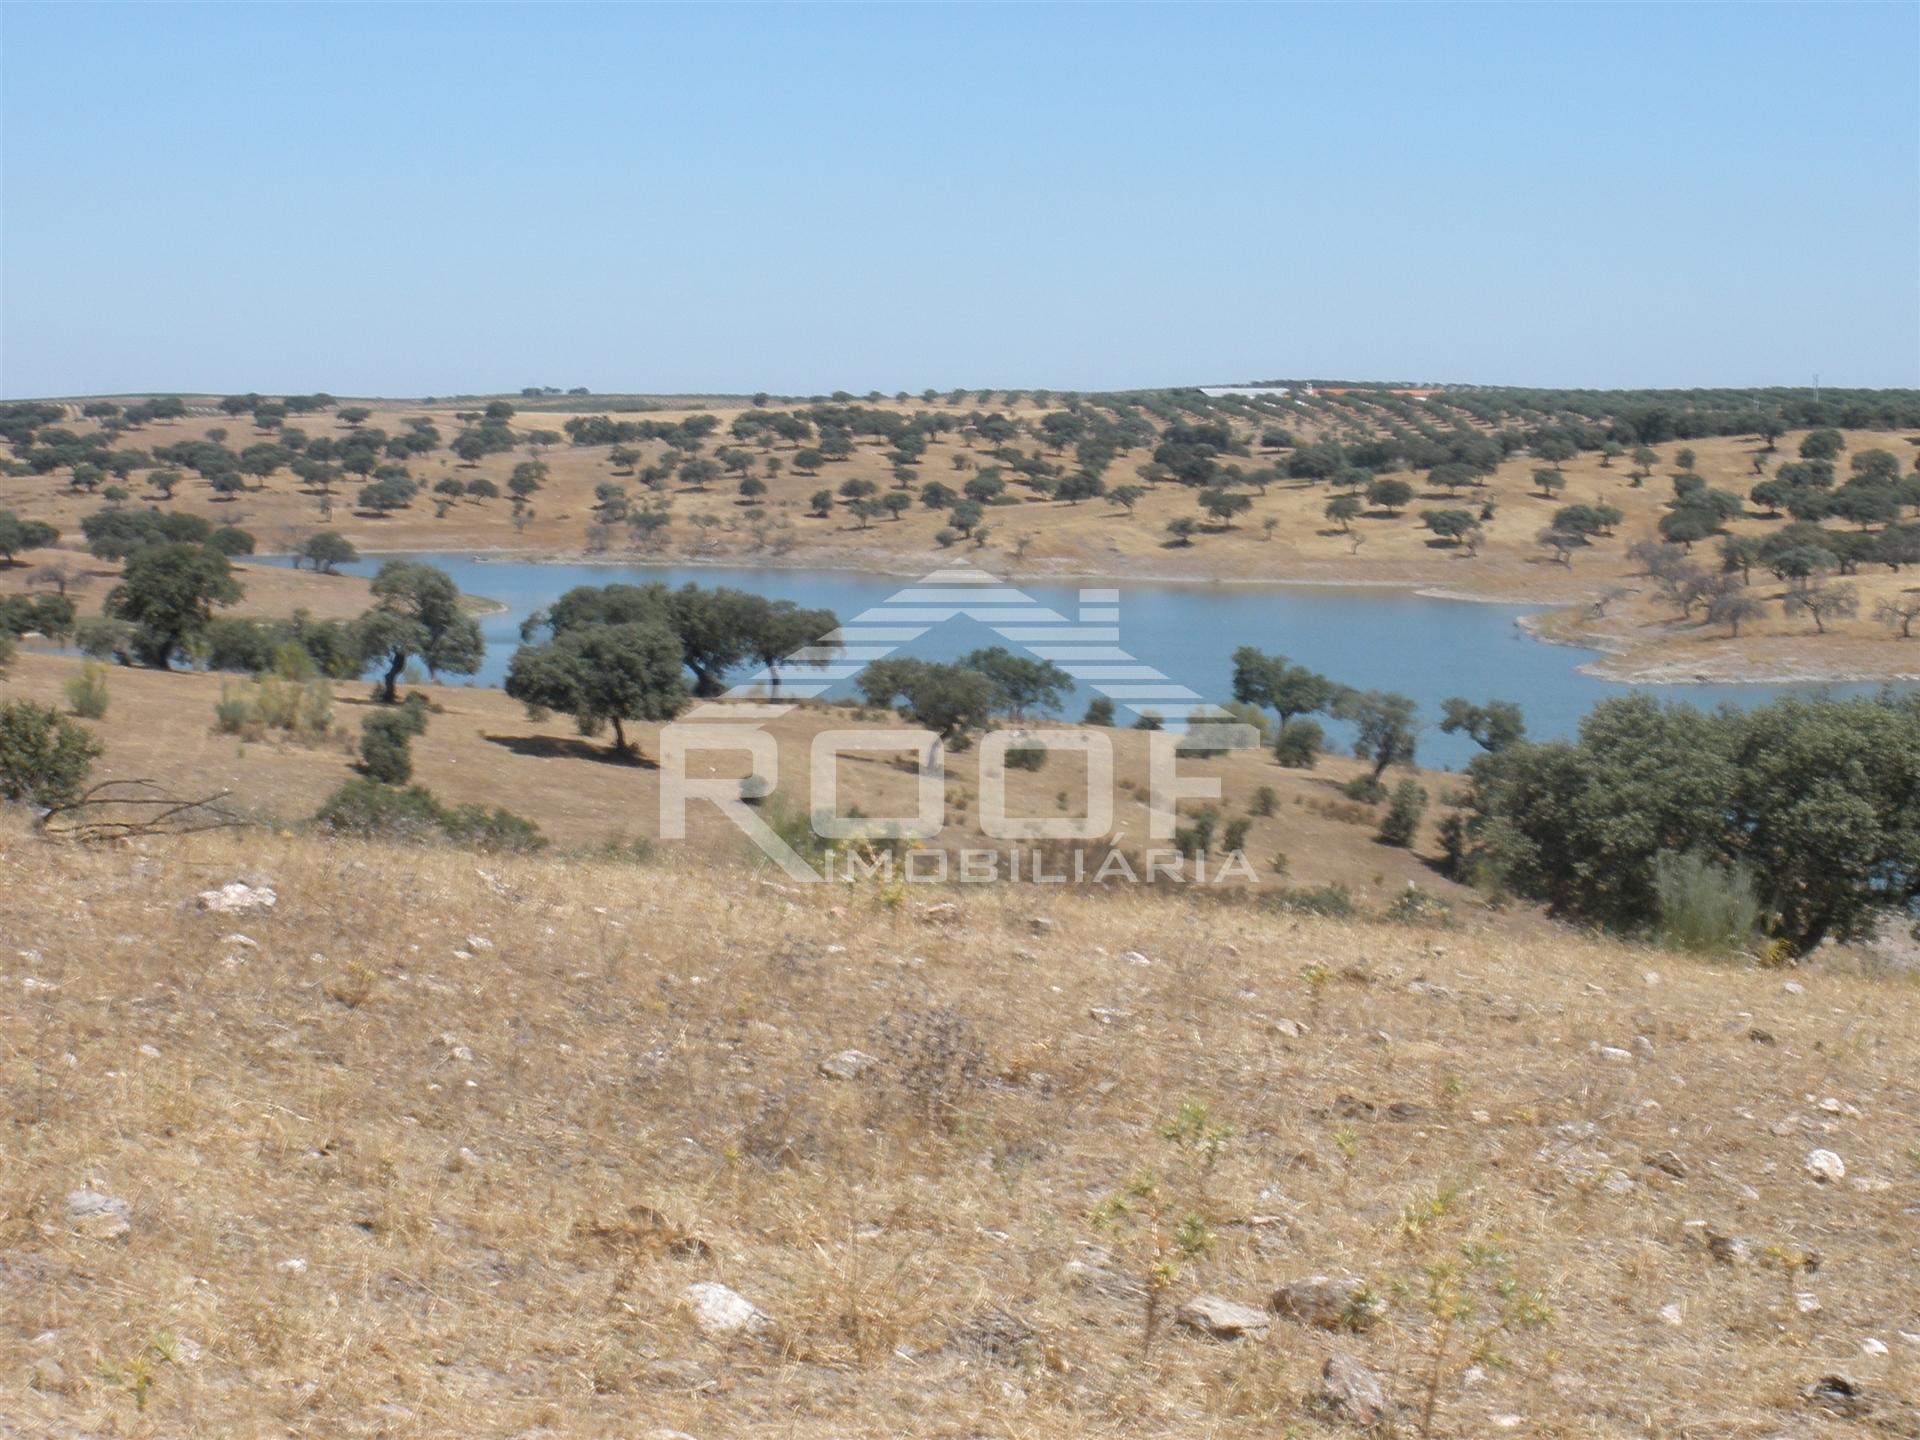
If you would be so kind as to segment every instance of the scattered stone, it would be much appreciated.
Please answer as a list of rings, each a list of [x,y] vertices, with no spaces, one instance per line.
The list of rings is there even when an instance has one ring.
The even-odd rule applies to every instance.
[[[919,907],[918,914],[923,923],[935,925],[943,925],[955,923],[961,918],[960,906],[955,902],[947,901]]]
[[[1269,1299],[1268,1308],[1275,1313],[1305,1324],[1328,1330],[1366,1331],[1379,1320],[1383,1307],[1364,1280],[1351,1276],[1313,1276],[1280,1286]]]
[[[878,1058],[857,1049],[847,1049],[828,1056],[819,1062],[818,1071],[828,1079],[844,1081],[856,1080],[880,1064]]]
[[[66,1211],[69,1222],[75,1230],[92,1238],[110,1240],[123,1238],[131,1232],[131,1208],[124,1200],[88,1189],[81,1189],[70,1193],[66,1199]]]
[[[1842,1418],[1863,1418],[1873,1411],[1876,1395],[1845,1374],[1833,1373],[1819,1379],[1802,1392],[1804,1400],[1809,1404]]]
[[[1795,1297],[1796,1308],[1800,1314],[1819,1314],[1823,1308],[1818,1296],[1811,1292],[1798,1292]]]
[[[68,1381],[63,1367],[53,1356],[39,1356],[28,1367],[27,1381],[30,1388],[49,1393],[63,1393],[67,1388]]]
[[[1154,962],[1144,954],[1136,950],[1126,950],[1118,958],[1124,963],[1139,967],[1150,967]]]
[[[1682,1306],[1676,1302],[1662,1306],[1658,1312],[1658,1317],[1662,1323],[1677,1328],[1684,1324],[1684,1312]]]
[[[694,1282],[681,1293],[681,1301],[690,1310],[695,1324],[708,1338],[722,1340],[765,1333],[771,1326],[771,1317],[730,1287],[716,1282]]]
[[[1772,1046],[1776,1044],[1775,1036],[1769,1031],[1756,1025],[1747,1031],[1747,1038],[1754,1043],[1767,1046]]]
[[[1633,1059],[1632,1051],[1616,1046],[1598,1046],[1595,1053],[1601,1058],[1611,1063],[1622,1064],[1631,1063]]]
[[[471,1149],[463,1146],[457,1149],[447,1162],[447,1169],[455,1174],[479,1169],[482,1163],[479,1155]]]
[[[1804,986],[1796,981],[1789,980],[1783,983],[1782,988],[1783,992],[1791,995],[1800,996],[1806,993]]]
[[[301,1257],[292,1257],[278,1262],[276,1269],[283,1273],[295,1276],[301,1276],[307,1274],[309,1267],[308,1261]]]
[[[234,881],[215,889],[201,892],[196,899],[200,910],[221,913],[253,913],[272,909],[277,903],[277,895],[270,887],[250,885],[239,881]]]
[[[1380,1425],[1388,1413],[1384,1387],[1376,1375],[1352,1355],[1338,1350],[1323,1365],[1319,1398],[1322,1406],[1336,1416],[1359,1428],[1367,1429]]]
[[[1249,1336],[1258,1337],[1266,1334],[1271,1324],[1271,1317],[1264,1311],[1214,1295],[1199,1295],[1179,1305],[1175,1317],[1176,1323],[1188,1329],[1220,1339],[1232,1340]]]
[[[1875,1357],[1884,1356],[1889,1353],[1887,1345],[1877,1338],[1869,1337],[1861,1342],[1861,1349],[1864,1354]]]
[[[1052,933],[1057,927],[1057,922],[1051,918],[1042,916],[1034,916],[1029,918],[1029,928],[1034,935],[1046,935]]]
[[[1657,1169],[1677,1179],[1684,1179],[1687,1173],[1684,1163],[1672,1150],[1645,1155],[1643,1162],[1649,1167]]]
[[[1291,1018],[1279,1017],[1269,1021],[1266,1028],[1269,1034],[1293,1038],[1302,1038],[1308,1033],[1305,1025]]]
[[[1844,1162],[1834,1151],[1816,1148],[1807,1155],[1804,1168],[1822,1184],[1843,1179],[1846,1173]]]

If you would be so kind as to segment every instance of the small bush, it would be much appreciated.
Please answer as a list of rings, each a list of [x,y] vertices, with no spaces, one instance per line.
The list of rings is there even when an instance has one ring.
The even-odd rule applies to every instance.
[[[1365,804],[1376,804],[1387,798],[1387,791],[1378,779],[1369,772],[1355,777],[1342,786],[1342,793],[1351,800]]]
[[[1224,832],[1223,849],[1229,853],[1244,850],[1246,838],[1251,826],[1251,819],[1240,817],[1228,822]]]
[[[1355,912],[1350,890],[1344,884],[1334,883],[1323,886],[1297,889],[1282,889],[1272,894],[1265,902],[1270,908],[1331,918],[1350,918]]]
[[[92,733],[48,706],[24,700],[0,704],[0,798],[43,806],[69,802],[78,795],[96,758],[102,753],[102,744]]]
[[[102,616],[88,616],[75,621],[73,636],[76,646],[85,657],[98,660],[111,660],[121,664],[128,664],[134,634],[132,628],[127,622]]]
[[[390,785],[404,785],[412,776],[410,742],[413,736],[424,732],[426,725],[425,704],[410,700],[400,706],[370,714],[364,721],[359,748],[364,771],[372,779]]]
[[[218,733],[236,735],[245,733],[253,713],[251,699],[243,693],[233,693],[223,684],[221,696],[215,705],[215,727]]]
[[[1021,746],[1009,748],[1005,756],[1005,764],[1008,769],[1036,772],[1043,768],[1048,758],[1048,749],[1043,746]]]
[[[1268,817],[1273,815],[1277,807],[1277,794],[1273,787],[1263,785],[1257,789],[1248,807],[1249,814],[1258,817]]]
[[[1315,767],[1319,755],[1324,746],[1324,731],[1316,721],[1304,718],[1293,718],[1281,726],[1275,740],[1274,751],[1277,763],[1287,768],[1310,769]]]
[[[68,680],[65,688],[71,709],[76,716],[95,720],[104,718],[108,711],[109,697],[105,666],[95,661],[87,661],[82,667],[79,673]]]
[[[429,791],[419,785],[401,789],[357,778],[344,783],[317,812],[314,823],[332,833],[413,844],[440,841],[487,852],[525,852],[543,848],[546,842],[537,825],[504,809],[470,805],[450,809],[440,803]]]
[[[1377,837],[1385,844],[1406,848],[1412,846],[1428,802],[1428,795],[1425,789],[1412,779],[1404,779],[1395,787],[1388,811],[1380,825]]]
[[[1654,857],[1654,883],[1656,898],[1656,933],[1662,943],[1680,949],[1704,953],[1731,953],[1756,945],[1763,919],[1752,875],[1743,864],[1727,866],[1698,851],[1679,853],[1664,850]]]
[[[1116,716],[1115,703],[1109,698],[1102,696],[1091,701],[1086,710],[1083,722],[1086,726],[1109,727],[1114,725]]]
[[[1407,889],[1398,896],[1383,910],[1383,918],[1396,923],[1436,926],[1450,925],[1452,918],[1452,906],[1410,884]]]

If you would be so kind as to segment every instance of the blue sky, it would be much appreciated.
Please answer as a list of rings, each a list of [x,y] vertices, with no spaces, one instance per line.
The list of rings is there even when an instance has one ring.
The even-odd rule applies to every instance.
[[[415,395],[585,384],[598,390],[786,392],[1011,385],[1088,389],[1298,375],[1580,386],[1793,383],[1920,385],[1920,7],[1860,5],[1148,6],[105,6],[8,3],[0,11],[0,392],[10,397],[155,389]]]

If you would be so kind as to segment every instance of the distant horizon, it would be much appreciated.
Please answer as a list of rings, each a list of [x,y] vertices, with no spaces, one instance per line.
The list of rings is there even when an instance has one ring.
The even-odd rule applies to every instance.
[[[1751,388],[1794,378],[1844,388],[1920,388],[1920,7],[1912,4],[838,5],[12,4],[0,5],[0,394],[26,396],[132,394],[155,378],[186,377],[216,393],[482,394],[505,377],[562,377],[602,393],[730,393],[738,379],[777,394],[977,388],[994,375],[1080,392],[1170,388],[1166,377],[1271,373],[1278,355],[1338,374],[1523,375],[1532,389]]]
[[[537,396],[526,395],[524,386],[488,390],[424,391],[418,394],[380,393],[339,390],[325,386],[276,388],[242,387],[135,388],[109,391],[16,395],[0,393],[0,404],[112,401],[153,397],[223,397],[253,393],[273,398],[318,393],[342,401],[432,404],[501,399],[546,403],[572,399],[701,400],[705,399],[750,400],[763,393],[772,401],[810,403],[843,394],[861,402],[873,398],[921,401],[927,386],[854,389],[844,386],[802,392],[731,388],[653,390],[588,388],[585,394],[573,394],[573,386]],[[1792,384],[1788,383],[1667,385],[1556,385],[1477,380],[1387,379],[1344,377],[1293,381],[1211,379],[1164,384],[1100,387],[982,384],[934,387],[942,400],[956,390],[980,392],[1085,396],[1162,392],[1232,387],[1253,389],[1303,385],[1456,390],[1510,390],[1576,394],[1660,393],[1669,394],[1770,391],[1812,394],[1818,392],[1907,392],[1920,390],[1920,385]]]

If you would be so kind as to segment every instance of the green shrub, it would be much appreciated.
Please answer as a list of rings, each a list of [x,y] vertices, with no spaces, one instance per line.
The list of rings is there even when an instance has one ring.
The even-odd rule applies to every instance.
[[[1393,900],[1382,913],[1386,920],[1397,923],[1437,926],[1450,925],[1452,918],[1452,907],[1410,883],[1408,888]]]
[[[1088,705],[1083,722],[1086,726],[1101,727],[1111,727],[1115,724],[1116,712],[1114,701],[1107,697],[1102,696],[1094,698]]]
[[[541,849],[546,843],[537,825],[504,809],[467,805],[449,810],[422,786],[401,789],[358,778],[347,781],[327,800],[315,817],[316,825],[335,834],[408,843],[442,842],[489,852],[523,852]]]
[[[1744,865],[1723,865],[1696,849],[1684,852],[1662,851],[1654,857],[1653,876],[1657,909],[1655,927],[1660,942],[1675,948],[1704,953],[1729,953],[1752,947],[1758,943],[1763,917],[1751,873]]]
[[[215,728],[219,734],[242,735],[247,729],[253,713],[253,708],[250,698],[246,694],[233,692],[223,684],[221,695],[215,706]]]
[[[1343,884],[1334,883],[1323,886],[1297,889],[1281,889],[1266,897],[1264,903],[1269,907],[1294,912],[1333,918],[1349,918],[1355,913],[1350,890]]]
[[[1341,787],[1343,793],[1348,799],[1365,804],[1376,804],[1387,798],[1387,791],[1378,778],[1369,773],[1354,777]]]
[[[1243,817],[1229,821],[1224,832],[1223,849],[1229,853],[1244,850],[1246,838],[1251,825],[1251,820]]]
[[[108,709],[109,697],[105,666],[95,661],[86,661],[78,674],[69,678],[65,687],[71,709],[79,717],[98,720],[105,717]]]
[[[1273,787],[1263,785],[1257,789],[1248,807],[1249,814],[1258,817],[1268,817],[1273,815],[1277,807],[1277,794]]]
[[[66,803],[77,797],[103,747],[97,737],[50,706],[27,701],[0,703],[0,798],[43,806]]]
[[[384,784],[403,785],[411,778],[410,739],[426,729],[426,708],[416,697],[402,705],[370,714],[364,721],[359,749],[364,770],[369,777]]]
[[[1049,752],[1045,746],[1011,746],[1005,754],[1005,764],[1008,769],[1036,772],[1045,767]]]
[[[1324,747],[1324,732],[1318,722],[1305,718],[1293,718],[1281,726],[1275,740],[1274,750],[1276,761],[1285,768],[1310,769],[1315,767],[1319,754]]]
[[[1378,837],[1383,843],[1403,848],[1411,847],[1417,835],[1419,825],[1428,803],[1428,795],[1425,789],[1412,779],[1402,779],[1394,789],[1388,810],[1379,827]]]
[[[77,620],[73,628],[73,636],[76,646],[85,657],[98,660],[111,660],[120,664],[129,664],[134,628],[127,622],[102,616],[89,616]]]

